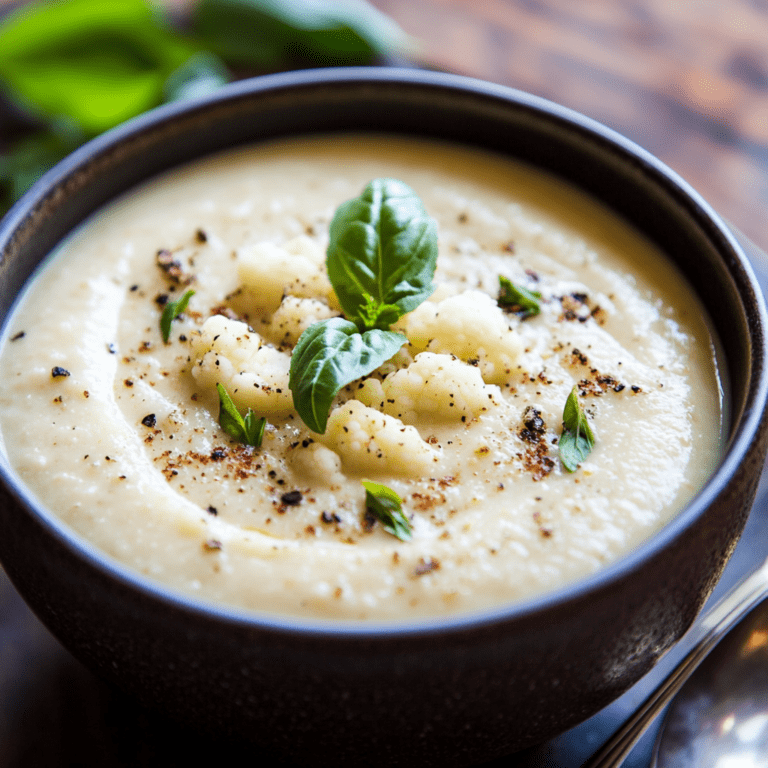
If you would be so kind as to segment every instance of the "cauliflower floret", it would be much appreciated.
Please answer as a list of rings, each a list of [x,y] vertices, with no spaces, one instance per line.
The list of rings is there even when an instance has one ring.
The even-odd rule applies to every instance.
[[[478,416],[492,407],[498,405],[501,394],[498,386],[485,385],[479,370],[460,361],[452,356],[424,352],[416,356],[415,360],[408,368],[394,372],[381,381],[372,378],[366,380],[354,396],[367,406],[376,408],[407,423],[415,423],[419,417],[427,416],[446,421],[459,421]]]
[[[217,315],[206,320],[199,334],[192,338],[192,345],[196,360],[191,373],[203,386],[214,387],[219,382],[226,388],[236,406],[241,409],[252,408],[257,415],[286,414],[293,410],[292,395],[288,387],[290,357],[270,346],[265,345],[259,335],[253,331],[244,323]]]
[[[263,242],[244,247],[238,253],[238,273],[240,281],[251,292],[258,307],[269,313],[276,311],[285,294],[305,298],[322,298],[337,308],[336,298],[324,268],[324,253],[316,242],[305,236],[299,236],[280,246],[270,242]]]
[[[341,471],[341,458],[329,448],[316,442],[312,442],[306,448],[298,446],[292,455],[293,467],[313,482],[328,486],[341,485],[345,482],[345,478]]]
[[[305,329],[310,325],[320,320],[330,318],[339,314],[322,302],[312,299],[298,298],[294,296],[286,296],[270,320],[269,329],[272,338],[279,344],[287,344],[294,346]]]
[[[357,400],[351,400],[333,410],[329,417],[325,434],[315,435],[315,439],[338,453],[346,466],[362,472],[383,472],[402,475],[422,475],[427,473],[440,454],[423,441],[414,426],[405,426],[400,420],[367,407]]]
[[[425,302],[399,321],[396,329],[404,332],[416,350],[455,355],[465,361],[477,361],[482,377],[487,383],[500,384],[506,382],[522,351],[522,343],[518,335],[510,329],[503,312],[489,295],[480,291],[470,290],[438,302]]]

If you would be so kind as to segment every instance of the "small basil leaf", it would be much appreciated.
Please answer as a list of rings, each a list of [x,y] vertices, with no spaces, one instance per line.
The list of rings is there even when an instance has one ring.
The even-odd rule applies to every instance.
[[[244,430],[246,438],[246,443],[255,447],[261,447],[266,424],[266,417],[257,418],[253,411],[249,409],[244,419]]]
[[[540,314],[540,305],[541,293],[513,284],[508,278],[499,275],[499,281],[500,287],[497,302],[499,306],[509,309],[515,313],[520,315],[523,319]]]
[[[587,457],[593,448],[595,441],[593,433],[586,417],[579,403],[577,393],[577,387],[574,387],[567,398],[563,414],[563,431],[558,444],[562,463],[569,472],[574,472]]]
[[[265,417],[257,418],[250,408],[243,419],[223,385],[217,382],[216,386],[220,401],[219,423],[226,434],[243,443],[260,448],[263,438],[266,422]]]
[[[174,302],[168,301],[165,306],[160,319],[160,328],[163,339],[166,343],[169,341],[172,321],[185,311],[189,303],[190,298],[194,295],[195,291],[189,290],[178,300]]]
[[[408,186],[398,180],[382,178],[371,181],[360,196],[344,203],[338,208],[330,226],[330,238],[326,262],[328,275],[345,314],[350,318],[365,318],[365,328],[388,328],[395,314],[402,315],[414,309],[433,293],[432,281],[437,261],[437,229],[434,220],[428,216],[420,199]]]
[[[225,388],[218,382],[216,386],[219,397],[220,404],[219,423],[225,433],[239,441],[244,442],[245,432],[245,424],[243,419]]]
[[[382,525],[386,531],[404,541],[410,540],[412,536],[412,527],[410,521],[402,509],[402,501],[398,495],[387,486],[363,479],[362,483],[366,490],[366,508]]]
[[[305,424],[316,433],[324,433],[332,401],[340,389],[355,380],[370,373],[395,354],[407,340],[402,334],[376,329],[360,334],[354,322],[336,317],[313,324],[303,332],[293,352],[290,366],[289,385],[293,395],[294,406]]]
[[[395,305],[377,303],[369,294],[364,295],[364,303],[360,308],[360,313],[354,319],[361,332],[373,328],[380,328],[386,330],[399,319],[402,315],[399,307]]]

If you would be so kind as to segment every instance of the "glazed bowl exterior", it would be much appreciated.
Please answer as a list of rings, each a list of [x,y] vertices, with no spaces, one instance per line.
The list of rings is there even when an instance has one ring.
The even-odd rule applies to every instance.
[[[746,521],[766,452],[766,316],[760,292],[748,263],[730,232],[695,192],[652,156],[605,128],[566,109],[510,89],[448,75],[409,70],[353,69],[280,74],[234,84],[203,100],[160,108],[88,144],[44,177],[0,224],[0,311],[5,318],[28,276],[57,243],[97,208],[151,176],[185,162],[238,144],[289,136],[344,131],[390,132],[452,141],[521,159],[572,183],[633,224],[679,265],[709,312],[724,350],[731,424],[724,457],[708,484],[670,524],[632,553],[593,576],[541,597],[465,616],[392,624],[329,623],[255,614],[182,596],[155,584],[100,554],[38,505],[2,459],[0,560],[22,596],[61,642],[88,667],[148,704],[207,730],[251,739],[260,755],[310,765],[466,765],[506,754],[552,737],[598,711],[636,682],[689,627],[722,571]]]

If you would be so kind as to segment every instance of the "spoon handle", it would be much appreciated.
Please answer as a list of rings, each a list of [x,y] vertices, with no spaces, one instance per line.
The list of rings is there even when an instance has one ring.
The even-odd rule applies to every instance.
[[[660,712],[670,701],[723,636],[768,595],[768,559],[762,566],[743,581],[720,601],[701,621],[694,632],[695,639],[691,648],[679,663],[648,697],[632,716],[591,759],[584,764],[581,768],[616,768],[621,765],[638,740]]]

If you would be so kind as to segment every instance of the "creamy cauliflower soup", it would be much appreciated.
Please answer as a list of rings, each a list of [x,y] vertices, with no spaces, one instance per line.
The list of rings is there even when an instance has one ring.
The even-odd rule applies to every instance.
[[[716,467],[721,445],[721,392],[713,340],[699,303],[675,268],[637,233],[572,188],[495,155],[416,140],[357,135],[274,142],[213,157],[156,179],[95,214],[44,264],[7,325],[2,355],[0,424],[8,461],[38,499],[75,531],[111,556],[153,580],[206,600],[257,611],[330,619],[399,620],[466,612],[532,597],[593,573],[635,547],[679,511]],[[334,275],[329,246],[336,209],[382,178],[389,179],[398,211],[411,205],[408,188],[430,218],[422,231],[436,234],[436,267],[421,295],[366,326],[348,309],[356,278]],[[374,369],[355,376],[364,353],[333,351],[340,328],[351,344],[386,344]],[[301,387],[338,373],[336,388],[310,399]],[[401,238],[396,244],[413,271],[417,256]],[[321,344],[327,367],[315,377],[316,344]],[[332,341],[306,341],[320,328],[332,330]]]

